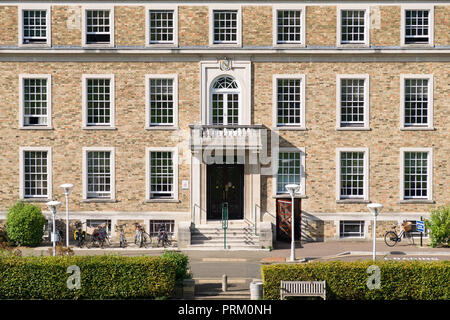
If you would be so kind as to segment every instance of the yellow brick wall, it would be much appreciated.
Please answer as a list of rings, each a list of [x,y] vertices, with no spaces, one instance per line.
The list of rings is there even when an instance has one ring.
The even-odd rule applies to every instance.
[[[0,120],[3,124],[0,129],[0,166],[0,181],[0,210],[6,210],[19,197],[19,146],[51,146],[53,158],[53,187],[54,199],[65,201],[60,185],[69,182],[75,185],[71,198],[71,210],[93,211],[97,210],[114,211],[189,211],[189,190],[181,190],[182,180],[190,180],[190,163],[181,162],[179,166],[179,203],[145,203],[146,178],[145,163],[145,148],[158,146],[165,147],[177,146],[180,140],[186,141],[183,145],[187,151],[188,124],[199,123],[200,114],[198,110],[200,90],[198,63],[54,63],[0,63],[0,95],[2,99],[2,111]],[[145,130],[145,74],[177,73],[179,77],[179,107],[180,131]],[[52,74],[52,121],[54,130],[18,130],[18,102],[19,96],[18,77],[21,73],[44,74]],[[81,115],[82,74],[115,74],[115,114],[117,130],[81,130]],[[82,203],[82,148],[89,146],[115,147],[116,195],[117,203]],[[180,148],[178,157],[190,159],[190,154]]]
[[[18,43],[18,10],[17,6],[0,6],[0,45],[16,46]]]
[[[399,204],[400,147],[433,147],[434,157],[434,171],[433,198],[439,206],[449,202],[450,168],[447,164],[450,152],[448,123],[450,115],[448,63],[408,63],[376,62],[328,63],[254,63],[254,111],[254,123],[259,123],[272,128],[272,74],[306,74],[306,123],[307,131],[279,131],[283,146],[306,147],[306,192],[307,198],[303,200],[303,209],[309,212],[367,212],[366,204],[337,204],[335,200],[336,188],[336,147],[369,147],[370,160],[369,196],[371,201],[383,203],[385,212],[403,212],[408,211],[429,212],[430,204]],[[435,131],[400,131],[400,74],[434,74],[434,123]],[[336,131],[336,74],[370,74],[370,131]],[[268,191],[262,197],[264,202],[261,206],[275,214],[272,177],[261,177],[263,189]]]
[[[435,40],[435,46],[450,46],[450,4],[445,6],[435,6],[434,10],[435,18],[434,16],[435,22],[435,30],[434,34]]]
[[[273,22],[272,15],[272,6],[243,6],[242,9],[242,40],[243,46],[272,46],[272,26]]]
[[[370,46],[400,46],[401,21],[401,6],[371,6],[370,41]]]
[[[81,6],[52,6],[51,10],[52,12],[52,46],[81,46],[82,38],[82,13]]]
[[[145,46],[145,30],[146,26],[145,21],[145,7],[141,6],[125,7],[127,6],[116,6],[114,10],[114,18],[115,26],[114,24],[115,34],[115,46]]]
[[[306,42],[307,46],[336,46],[336,6],[306,6]]]
[[[200,6],[196,7],[192,6],[179,6],[178,10],[179,24],[179,43],[180,47],[185,46],[209,46],[209,10],[207,6]]]

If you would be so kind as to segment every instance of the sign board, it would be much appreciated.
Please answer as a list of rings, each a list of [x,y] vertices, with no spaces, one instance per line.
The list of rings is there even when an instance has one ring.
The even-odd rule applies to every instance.
[[[419,233],[420,232],[424,233],[425,231],[425,225],[424,221],[416,221],[416,229]]]
[[[182,189],[184,190],[189,189],[189,181],[187,180],[182,180]]]

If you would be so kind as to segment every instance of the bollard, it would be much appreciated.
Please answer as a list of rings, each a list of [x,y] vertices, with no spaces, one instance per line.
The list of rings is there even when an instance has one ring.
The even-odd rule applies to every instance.
[[[250,283],[250,290],[251,300],[261,300],[263,295],[263,289],[262,291],[263,286],[262,285],[262,281],[254,281]]]
[[[227,291],[227,275],[224,274],[222,277],[222,291],[225,292]]]

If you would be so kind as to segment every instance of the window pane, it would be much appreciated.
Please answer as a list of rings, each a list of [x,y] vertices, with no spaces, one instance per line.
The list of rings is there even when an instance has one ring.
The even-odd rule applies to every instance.
[[[24,197],[48,197],[48,188],[47,190],[48,182],[47,157],[48,156],[47,151],[24,151]]]
[[[214,37],[214,43],[237,43],[237,10],[214,10],[213,17],[214,15],[214,23],[213,27]]]
[[[344,199],[345,198],[363,198],[364,194],[364,152],[341,152],[340,173],[340,197]]]
[[[365,39],[365,10],[341,10],[341,43],[364,43]]]

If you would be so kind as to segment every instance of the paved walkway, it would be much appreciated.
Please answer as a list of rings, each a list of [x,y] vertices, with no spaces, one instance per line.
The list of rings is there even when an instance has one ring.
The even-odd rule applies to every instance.
[[[231,262],[284,262],[286,258],[290,258],[290,243],[275,243],[273,251],[265,250],[219,250],[215,249],[209,250],[193,250],[191,249],[181,250],[194,259],[212,263],[219,263],[224,261]],[[348,256],[372,256],[372,241],[331,241],[325,242],[304,243],[301,248],[298,246],[295,251],[297,259],[315,260],[326,259],[330,259]],[[417,245],[414,246],[407,243],[400,243],[393,247],[389,247],[382,241],[377,241],[376,246],[377,256],[418,256],[422,255],[431,256],[437,256],[450,258],[450,248],[432,248],[428,246],[421,247]],[[137,248],[134,244],[124,249],[115,247],[108,249],[93,248],[89,249],[83,248],[81,249],[74,247],[74,250],[77,255],[92,255],[112,253],[127,256],[144,255],[160,255],[165,249],[159,248],[149,248],[151,249]],[[47,255],[50,247],[38,247],[36,248],[21,248],[23,255]],[[166,248],[165,250],[179,250],[176,248]]]

